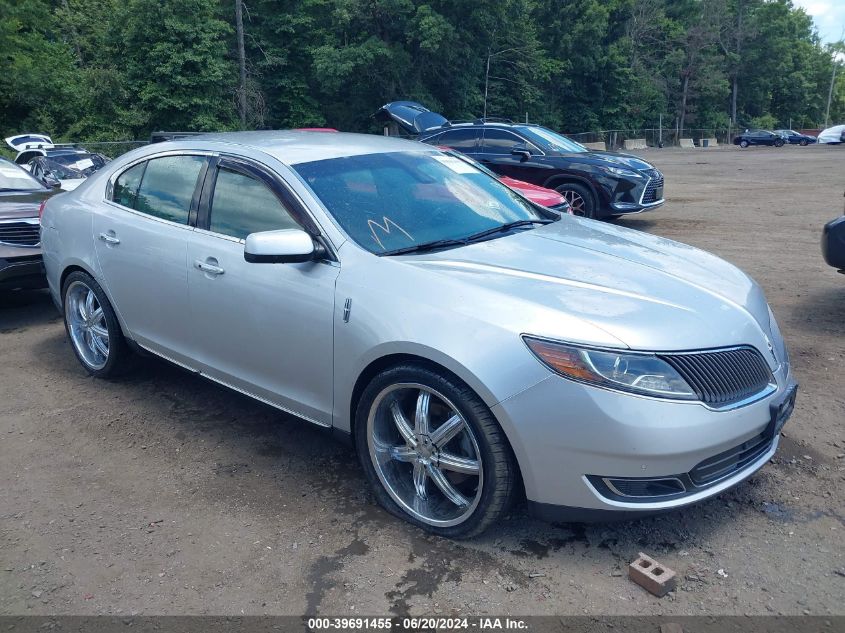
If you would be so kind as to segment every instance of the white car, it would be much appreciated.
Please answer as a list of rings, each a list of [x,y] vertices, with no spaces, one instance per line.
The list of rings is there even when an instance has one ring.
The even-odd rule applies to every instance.
[[[823,130],[818,136],[818,143],[821,144],[825,143],[828,144],[839,144],[845,142],[845,125],[837,125]]]

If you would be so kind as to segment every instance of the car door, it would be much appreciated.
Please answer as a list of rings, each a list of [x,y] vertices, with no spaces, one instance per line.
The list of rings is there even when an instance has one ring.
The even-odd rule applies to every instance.
[[[271,230],[305,228],[313,235],[317,228],[278,176],[256,163],[230,157],[221,157],[211,168],[202,197],[198,225],[189,245],[189,290],[193,328],[203,375],[322,425],[331,425],[333,374],[333,326],[335,283],[340,270],[337,263],[328,259],[303,263],[248,263],[244,256],[244,241],[248,234]]]
[[[192,231],[191,218],[195,215],[201,184],[207,165],[207,156],[200,154],[178,154],[155,157],[135,163],[114,176],[107,190],[107,199],[95,209],[93,220],[96,253],[102,277],[114,306],[127,327],[129,336],[142,346],[180,364],[192,367],[192,329],[189,313],[187,277],[187,254],[188,238]]]
[[[543,152],[525,139],[508,130],[496,128],[484,128],[478,154],[473,157],[498,174],[541,185],[546,179],[548,170],[539,163],[543,157]],[[511,153],[516,149],[529,151],[531,156],[517,155]]]

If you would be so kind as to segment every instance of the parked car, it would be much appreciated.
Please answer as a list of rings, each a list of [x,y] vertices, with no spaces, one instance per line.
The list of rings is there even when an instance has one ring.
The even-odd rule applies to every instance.
[[[823,229],[821,244],[822,255],[827,264],[837,269],[841,273],[845,273],[845,214],[826,224]]]
[[[733,144],[745,148],[751,145],[760,145],[782,147],[785,143],[784,139],[779,135],[767,130],[747,130],[733,139]]]
[[[787,144],[798,144],[802,146],[805,146],[809,144],[813,144],[817,142],[817,137],[810,135],[801,133],[790,129],[785,130],[774,130],[774,134],[781,136]]]
[[[453,123],[413,102],[394,102],[385,105],[377,113],[377,118],[393,120],[409,134],[419,133],[419,141],[439,146],[447,146],[470,156],[498,174],[558,191],[571,206],[574,214],[592,218],[606,218],[653,209],[663,205],[664,176],[653,165],[636,156],[604,151],[592,151],[566,137],[541,126],[480,119],[467,123]]]
[[[499,180],[533,202],[547,208],[553,209],[559,213],[573,214],[572,208],[563,196],[556,191],[504,176],[499,176],[468,156],[444,146],[440,146],[440,150],[449,155],[460,159]]]
[[[818,137],[818,143],[833,144],[838,144],[845,143],[845,125],[838,125],[826,129],[821,132]]]
[[[28,161],[26,167],[34,177],[49,187],[54,182],[58,182],[58,186],[63,190],[69,191],[74,189],[93,173],[104,166],[110,160],[101,154],[87,152],[83,150],[51,152],[45,155],[35,157]]]
[[[379,502],[396,515],[442,536],[467,537],[499,522],[515,495],[525,493],[532,511],[545,518],[580,520],[645,514],[677,508],[711,497],[741,482],[769,462],[794,403],[796,390],[784,341],[760,287],[739,269],[712,255],[658,236],[541,209],[473,166],[414,141],[371,135],[260,131],[211,135],[147,146],[118,157],[74,191],[49,200],[43,212],[43,245],[50,292],[63,314],[72,349],[87,373],[103,378],[121,371],[131,348],[140,348],[350,439]]]
[[[44,201],[57,191],[45,186],[32,177],[26,170],[6,159],[0,157],[0,291],[5,291],[26,288],[40,288],[45,286],[46,282],[42,268],[42,259],[40,249],[39,209]]]

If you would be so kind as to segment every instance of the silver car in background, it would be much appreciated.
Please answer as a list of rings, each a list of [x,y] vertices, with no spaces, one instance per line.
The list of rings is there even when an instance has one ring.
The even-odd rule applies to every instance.
[[[541,209],[470,165],[424,144],[377,136],[304,132],[252,132],[200,136],[141,148],[112,161],[73,192],[48,201],[41,221],[44,258],[51,294],[63,314],[73,350],[88,373],[106,378],[123,369],[130,349],[141,348],[238,391],[350,438],[378,499],[390,512],[437,534],[458,538],[477,534],[501,518],[514,498],[524,495],[532,512],[549,519],[592,520],[666,511],[708,498],[742,481],[764,465],[777,449],[780,430],[793,409],[796,387],[781,334],[759,286],[740,270],[708,253],[652,235]]]

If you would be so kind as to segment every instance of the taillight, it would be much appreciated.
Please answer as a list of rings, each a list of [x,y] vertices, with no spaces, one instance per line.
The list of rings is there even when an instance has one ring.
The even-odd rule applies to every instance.
[[[41,202],[39,209],[39,214],[38,216],[40,221],[43,215],[43,214],[47,200],[45,200]]]

